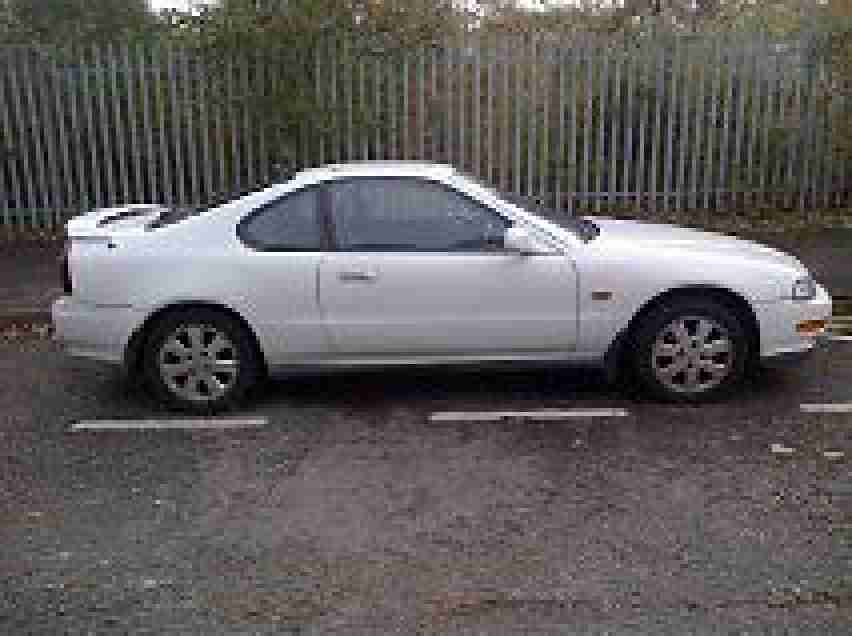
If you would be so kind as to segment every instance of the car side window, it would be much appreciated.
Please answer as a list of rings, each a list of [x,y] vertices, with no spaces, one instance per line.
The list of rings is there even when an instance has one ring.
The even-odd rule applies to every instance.
[[[317,189],[307,189],[291,194],[267,206],[243,222],[239,229],[239,236],[247,244],[257,249],[275,251],[321,251],[321,232],[318,217],[318,203],[319,197]]]
[[[344,250],[367,251],[483,251],[502,246],[503,235],[509,223],[496,212],[441,184],[417,178],[357,178],[328,185],[338,248]]]

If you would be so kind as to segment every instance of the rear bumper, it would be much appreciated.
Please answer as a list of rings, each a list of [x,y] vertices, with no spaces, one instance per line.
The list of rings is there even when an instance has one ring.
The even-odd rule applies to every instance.
[[[122,364],[126,348],[132,334],[145,318],[139,311],[127,306],[105,306],[82,303],[70,296],[63,296],[53,303],[51,314],[54,327],[54,339],[64,347],[68,354],[77,357],[93,359],[114,364]]]

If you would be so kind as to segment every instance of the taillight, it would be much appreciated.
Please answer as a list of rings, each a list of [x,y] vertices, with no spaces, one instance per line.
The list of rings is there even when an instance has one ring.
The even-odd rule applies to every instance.
[[[61,259],[61,274],[64,294],[72,294],[72,283],[69,262],[70,243],[66,241]]]

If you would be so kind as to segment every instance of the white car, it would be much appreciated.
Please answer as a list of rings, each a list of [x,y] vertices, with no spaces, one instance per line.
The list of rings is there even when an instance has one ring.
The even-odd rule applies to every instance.
[[[133,375],[142,375],[156,395],[172,405],[201,413],[235,405],[267,373],[305,369],[398,365],[549,361],[598,365],[663,399],[697,401],[716,396],[735,386],[756,363],[801,356],[814,348],[831,313],[831,299],[796,258],[767,247],[730,237],[670,226],[601,218],[541,217],[443,164],[367,162],[302,171],[291,180],[206,210],[178,211],[150,204],[98,210],[68,221],[64,271],[66,294],[52,306],[56,337],[71,354],[121,364]]]

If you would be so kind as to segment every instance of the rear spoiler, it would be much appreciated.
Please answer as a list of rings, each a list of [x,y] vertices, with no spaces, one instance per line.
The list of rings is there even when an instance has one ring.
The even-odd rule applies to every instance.
[[[108,240],[117,234],[134,233],[144,231],[149,224],[159,218],[168,209],[160,205],[139,204],[127,206],[110,208],[101,208],[71,219],[66,224],[66,232],[69,238],[74,239],[99,240]]]

